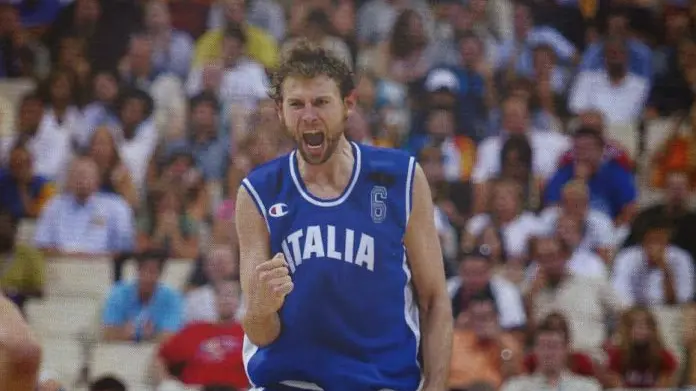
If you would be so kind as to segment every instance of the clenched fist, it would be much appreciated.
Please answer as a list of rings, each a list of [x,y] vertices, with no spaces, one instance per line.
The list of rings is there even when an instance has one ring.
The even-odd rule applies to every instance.
[[[275,313],[280,309],[284,302],[285,296],[292,291],[293,285],[283,253],[278,253],[273,258],[258,265],[254,271],[253,283],[250,296],[251,311],[256,314],[261,315],[269,315]]]

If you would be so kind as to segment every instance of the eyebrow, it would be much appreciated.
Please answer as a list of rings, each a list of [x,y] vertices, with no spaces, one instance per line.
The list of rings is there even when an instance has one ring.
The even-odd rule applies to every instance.
[[[311,99],[312,100],[314,101],[322,99],[334,99],[332,95],[318,95],[320,96],[316,96]],[[291,96],[287,98],[287,100],[292,101],[304,101],[305,99],[299,97],[295,97]]]

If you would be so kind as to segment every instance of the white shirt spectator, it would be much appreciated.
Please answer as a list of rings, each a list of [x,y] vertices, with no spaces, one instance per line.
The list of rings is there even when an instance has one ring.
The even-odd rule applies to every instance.
[[[544,179],[550,178],[555,173],[560,156],[568,150],[571,146],[570,139],[566,136],[553,132],[530,131],[528,134],[531,148],[532,148],[532,167],[534,175]],[[502,146],[504,142],[504,136],[494,136],[486,139],[478,146],[476,162],[472,174],[473,183],[480,184],[497,177],[501,170],[500,163]]]
[[[252,109],[255,108],[259,100],[268,98],[267,90],[270,84],[264,68],[257,62],[247,59],[243,59],[234,67],[224,69],[219,91],[219,97],[220,101],[226,104],[233,103],[239,103],[245,107]],[[203,88],[203,68],[199,67],[192,70],[186,85],[186,89],[189,96],[193,96],[201,92]]]
[[[129,205],[119,196],[95,193],[82,205],[77,203],[74,196],[64,193],[51,199],[39,217],[36,228],[35,237],[36,247],[43,249],[56,249],[62,252],[75,252],[93,254],[102,254],[129,251],[133,249],[135,239],[133,214]]]
[[[591,251],[601,248],[613,248],[615,243],[615,229],[614,224],[610,217],[601,211],[589,209],[585,220],[584,237],[578,248]],[[539,216],[540,223],[544,226],[545,233],[550,234],[556,231],[557,223],[561,213],[561,208],[558,206],[552,206],[543,210]]]
[[[56,181],[60,182],[72,157],[72,144],[73,140],[77,135],[82,120],[80,111],[74,107],[69,107],[66,112],[63,121],[59,123],[52,109],[47,107],[36,135],[28,144],[34,160],[34,170],[35,174]]]
[[[641,303],[651,305],[661,305],[666,304],[663,290],[664,278],[664,273],[657,268],[652,268],[648,265],[645,252],[642,247],[637,245],[623,250],[615,257],[613,283],[614,287],[622,298],[632,304]],[[665,258],[667,266],[671,272],[672,279],[676,297],[678,303],[690,302],[694,294],[694,268],[692,258],[687,252],[673,245],[669,245],[666,250]]]
[[[609,124],[629,124],[637,121],[643,110],[650,89],[649,82],[642,77],[628,73],[619,85],[613,85],[606,71],[583,71],[578,76],[569,95],[569,108],[571,112],[576,114],[594,109],[601,111]]]
[[[185,297],[184,318],[184,323],[187,324],[195,322],[208,322],[215,323],[219,321],[219,317],[217,308],[214,288],[209,285],[205,285],[189,292]],[[242,321],[243,309],[241,304],[244,300],[240,300],[240,306],[235,317],[240,321]]]
[[[600,256],[592,252],[581,249],[577,249],[571,256],[571,257],[567,262],[567,267],[572,275],[577,276],[605,280],[603,281],[608,281],[609,275],[606,265]],[[526,283],[531,285],[536,275],[538,268],[538,264],[534,261],[528,268],[526,274]]]
[[[502,228],[503,237],[507,254],[512,257],[524,256],[527,252],[528,242],[530,238],[540,232],[540,225],[537,217],[533,214],[528,212],[524,212]],[[484,230],[492,222],[489,214],[479,214],[471,218],[467,223],[466,228],[467,232],[476,237],[480,235]]]
[[[142,191],[144,186],[149,163],[157,145],[158,137],[157,129],[152,120],[146,120],[138,126],[132,139],[126,140],[123,136],[120,130],[117,130],[116,139],[118,142],[119,153],[131,175],[136,188]]]
[[[500,276],[494,275],[490,281],[490,287],[494,297],[499,313],[499,322],[501,327],[507,329],[522,327],[526,324],[526,317],[523,302],[520,291],[516,285]],[[447,280],[447,287],[451,300],[455,295],[462,285],[462,281],[460,277],[453,277]]]

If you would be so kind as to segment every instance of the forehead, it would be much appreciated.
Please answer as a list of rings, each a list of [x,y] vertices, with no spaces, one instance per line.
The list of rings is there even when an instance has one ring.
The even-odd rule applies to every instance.
[[[310,99],[314,99],[320,97],[331,97],[340,98],[341,96],[339,87],[337,82],[331,78],[325,75],[320,75],[312,78],[302,77],[290,76],[285,79],[282,85],[283,95],[285,99],[299,99],[303,100]]]

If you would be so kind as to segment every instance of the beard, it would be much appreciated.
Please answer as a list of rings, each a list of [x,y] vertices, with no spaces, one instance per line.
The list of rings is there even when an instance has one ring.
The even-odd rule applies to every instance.
[[[317,153],[310,148],[303,138],[302,134],[299,130],[291,131],[291,128],[286,125],[286,129],[291,136],[295,141],[298,152],[305,162],[311,165],[320,165],[326,163],[333,155],[337,149],[339,143],[344,134],[346,117],[342,123],[338,125],[342,130],[342,131],[334,133],[328,130],[324,130],[324,139],[321,146],[321,152]]]

